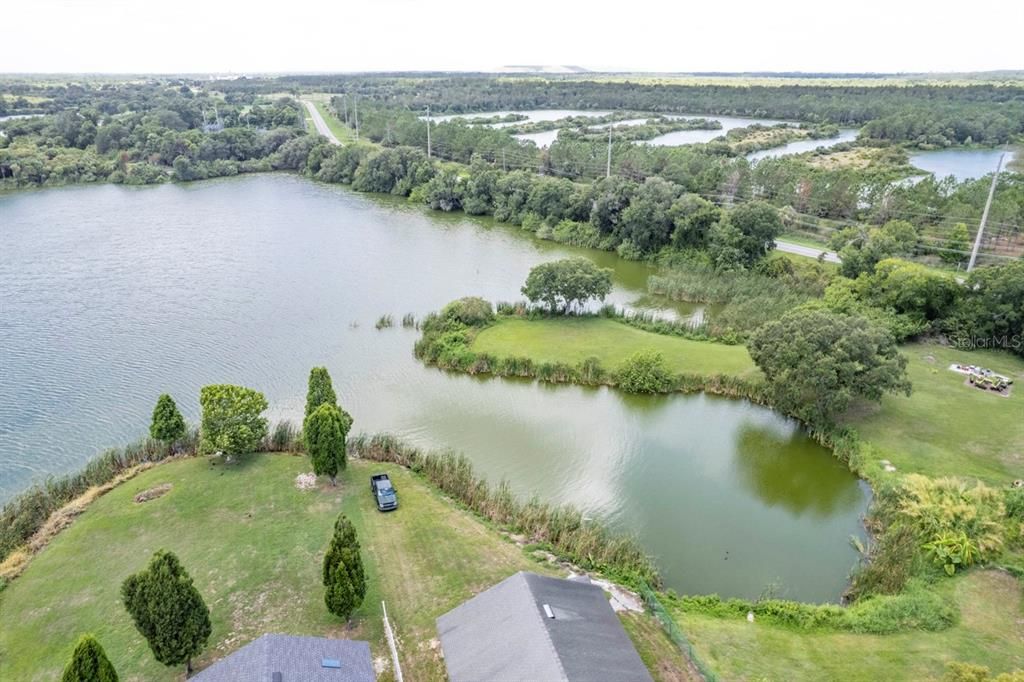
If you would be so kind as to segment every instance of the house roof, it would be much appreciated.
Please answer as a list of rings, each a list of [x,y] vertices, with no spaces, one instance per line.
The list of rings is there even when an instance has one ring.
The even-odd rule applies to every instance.
[[[521,680],[582,682],[599,680],[603,682],[638,682],[652,679],[600,587],[588,583],[547,577],[521,571],[436,619],[450,682],[517,681]]]
[[[273,682],[275,673],[281,673],[281,682],[376,682],[368,642],[362,641],[270,634],[266,634],[196,674],[190,679],[203,682]],[[340,667],[332,668],[323,666],[324,658],[340,662]]]

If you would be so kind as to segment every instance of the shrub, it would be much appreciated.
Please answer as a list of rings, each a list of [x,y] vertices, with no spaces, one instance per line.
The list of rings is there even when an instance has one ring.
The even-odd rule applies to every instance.
[[[61,682],[118,682],[118,676],[113,666],[108,659],[102,646],[92,634],[86,634],[78,640],[71,659],[63,671]]]
[[[861,600],[849,608],[849,629],[855,633],[886,634],[911,630],[940,631],[952,626],[957,621],[957,611],[946,599],[920,585],[912,585],[902,593],[895,595],[880,595]]]
[[[913,530],[925,549],[937,560],[941,561],[947,573],[952,574],[958,566],[972,564],[975,560],[984,561],[996,556],[1004,544],[1004,528],[1002,521],[1005,516],[1002,492],[979,483],[972,487],[957,478],[932,479],[918,474],[910,474],[905,477],[898,509],[899,520]]]
[[[448,304],[441,310],[441,316],[446,319],[456,321],[468,326],[483,326],[493,321],[495,316],[492,304],[484,299],[477,297],[464,297]]]
[[[183,438],[186,433],[186,424],[172,397],[167,394],[162,394],[158,399],[152,417],[150,428],[150,434],[151,438],[171,444]]]
[[[615,376],[617,386],[623,390],[633,393],[660,393],[669,391],[673,385],[673,379],[665,367],[663,357],[660,352],[648,351],[641,351],[634,354],[624,363]]]

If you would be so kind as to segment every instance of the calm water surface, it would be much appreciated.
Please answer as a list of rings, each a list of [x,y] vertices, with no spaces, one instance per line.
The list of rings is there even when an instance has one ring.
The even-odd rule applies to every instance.
[[[0,494],[7,497],[46,474],[72,471],[102,448],[143,436],[157,394],[170,391],[190,420],[197,420],[197,392],[203,384],[229,381],[265,391],[275,417],[301,417],[309,367],[325,364],[359,431],[391,431],[425,446],[449,446],[465,452],[491,480],[507,478],[517,493],[577,504],[635,534],[658,559],[668,585],[680,591],[755,596],[772,583],[786,596],[810,600],[836,600],[856,557],[847,538],[859,533],[869,491],[825,450],[807,439],[794,422],[750,403],[703,396],[635,397],[598,389],[468,377],[423,367],[411,355],[416,332],[399,328],[377,332],[373,322],[383,313],[424,315],[456,297],[475,293],[493,300],[514,300],[530,266],[578,252],[615,268],[614,301],[660,308],[665,303],[643,298],[648,268],[599,252],[579,251],[523,237],[517,230],[459,216],[446,216],[285,175],[267,175],[137,189],[109,185],[28,192],[0,197],[0,433]],[[682,305],[669,311],[681,316],[695,312]]]
[[[910,164],[942,179],[951,175],[958,181],[983,177],[994,172],[1001,155],[1006,154],[1003,164],[1003,170],[1014,159],[1014,152],[997,149],[963,149],[955,148],[940,150],[919,152],[910,156]]]

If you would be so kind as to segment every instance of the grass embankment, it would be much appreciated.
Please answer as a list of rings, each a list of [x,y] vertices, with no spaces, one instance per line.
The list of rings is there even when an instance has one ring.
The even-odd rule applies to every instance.
[[[633,354],[640,351],[657,351],[663,354],[667,370],[676,373],[701,374],[726,374],[749,379],[763,378],[744,346],[713,343],[654,333],[635,328],[613,319],[594,317],[553,317],[537,319],[503,318],[478,333],[471,346],[473,351],[501,357],[525,356],[537,363],[541,362],[576,364],[591,356],[597,357],[604,368],[614,373]]]
[[[266,632],[367,639],[376,659],[389,660],[380,617],[380,601],[384,599],[399,641],[403,670],[408,680],[427,680],[444,678],[443,662],[435,643],[435,617],[520,569],[551,573],[553,568],[532,560],[523,550],[448,501],[410,471],[391,464],[352,461],[335,489],[326,484],[310,492],[295,489],[294,476],[311,468],[305,456],[255,455],[234,466],[213,466],[205,457],[177,460],[151,468],[102,497],[34,559],[25,572],[0,594],[0,678],[24,680],[56,679],[80,633],[96,633],[124,680],[178,680],[182,670],[157,663],[120,603],[120,581],[144,566],[155,549],[166,548],[178,553],[210,608],[213,631],[209,646],[196,663],[202,668]],[[325,610],[319,565],[337,512],[344,511],[358,528],[368,579],[368,594],[350,630]],[[669,661],[668,670],[655,674],[661,679],[686,679],[685,668],[673,666],[679,651],[638,614],[639,624],[625,620],[645,660]],[[403,505],[395,513],[378,514],[365,484],[370,471],[387,471],[395,481]],[[142,504],[132,501],[135,494],[166,482],[173,486],[166,495]]]
[[[954,580],[944,581],[936,588],[955,603],[960,613],[960,623],[940,632],[914,632],[880,635],[826,632],[803,632],[782,627],[748,622],[743,618],[727,619],[673,609],[673,615],[703,659],[725,680],[833,680],[873,682],[877,680],[924,680],[941,678],[948,662],[964,661],[985,665],[996,673],[1024,668],[1024,619],[1020,582],[1007,574],[993,570],[977,570]]]

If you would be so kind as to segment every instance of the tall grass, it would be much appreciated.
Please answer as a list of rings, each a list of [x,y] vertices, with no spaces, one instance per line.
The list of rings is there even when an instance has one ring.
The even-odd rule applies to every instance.
[[[386,314],[379,317],[375,325],[376,329],[379,330],[393,327],[394,323],[393,317],[389,314]]]
[[[795,270],[792,274],[775,276],[749,271],[734,271],[720,272],[705,264],[688,262],[682,267],[648,279],[648,291],[676,300],[710,304],[725,304],[707,323],[706,332],[712,336],[745,336],[765,323],[778,318],[787,311],[822,295],[828,280],[826,274],[817,270],[806,272]]]
[[[523,502],[513,495],[507,481],[493,487],[478,476],[467,458],[452,452],[424,452],[389,434],[366,435],[360,434],[349,439],[347,447],[351,454],[365,459],[395,463],[420,474],[442,491],[487,520],[501,527],[525,536],[527,542],[549,546],[553,551],[584,568],[599,570],[636,586],[643,581],[661,585],[656,567],[634,538],[614,533],[601,522],[585,518],[580,510],[568,505],[552,505],[535,498]]]

